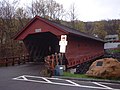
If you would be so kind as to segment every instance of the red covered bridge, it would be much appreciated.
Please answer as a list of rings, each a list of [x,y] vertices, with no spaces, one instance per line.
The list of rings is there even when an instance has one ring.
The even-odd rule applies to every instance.
[[[56,52],[59,53],[59,43],[61,35],[67,35],[67,39],[68,43],[66,50],[65,56],[68,61],[68,67],[72,67],[76,65],[80,64],[84,62],[86,62],[99,57],[103,55],[104,53],[104,41],[98,38],[91,36],[88,35],[84,33],[79,32],[79,31],[68,27],[57,23],[40,17],[38,16],[35,17],[17,34],[15,38],[17,40],[23,40],[24,43],[31,57],[37,59],[42,62],[43,60],[44,59],[39,59],[48,55],[53,54]]]

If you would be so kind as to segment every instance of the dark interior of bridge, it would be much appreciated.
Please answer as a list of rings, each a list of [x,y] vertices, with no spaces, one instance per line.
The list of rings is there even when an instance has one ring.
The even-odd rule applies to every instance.
[[[24,40],[24,43],[27,49],[29,54],[32,59],[31,61],[43,62],[44,61],[44,57],[48,55],[54,54],[56,51],[58,54],[59,50],[59,40],[55,35],[50,32],[40,32],[42,33],[37,33],[28,35]]]

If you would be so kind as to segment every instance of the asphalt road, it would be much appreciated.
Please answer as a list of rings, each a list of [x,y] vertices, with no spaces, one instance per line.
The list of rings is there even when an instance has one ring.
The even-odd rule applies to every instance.
[[[120,90],[120,84],[111,83],[95,82],[84,81],[70,80],[55,78],[43,77],[42,78],[39,74],[41,66],[40,65],[32,64],[28,64],[24,65],[16,66],[4,67],[0,67],[0,90],[113,90],[117,89],[115,90]]]

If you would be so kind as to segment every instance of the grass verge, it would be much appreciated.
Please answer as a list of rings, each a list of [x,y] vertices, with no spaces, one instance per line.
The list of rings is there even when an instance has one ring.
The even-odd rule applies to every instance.
[[[68,72],[64,72],[64,75],[62,76],[66,77],[70,77],[81,78],[90,78],[84,74],[73,74]]]
[[[67,77],[80,78],[85,78],[92,79],[105,80],[113,80],[120,81],[120,78],[115,79],[117,78],[102,78],[94,77],[90,77],[84,74],[73,74],[69,72],[64,72],[63,77]]]

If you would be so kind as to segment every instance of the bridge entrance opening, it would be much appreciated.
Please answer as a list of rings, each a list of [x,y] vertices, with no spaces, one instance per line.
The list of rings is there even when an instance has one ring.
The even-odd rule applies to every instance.
[[[48,55],[54,54],[55,52],[58,53],[59,51],[59,40],[56,35],[55,35],[50,32],[40,32],[42,33],[37,33],[28,35],[24,40],[23,40],[26,47],[31,58],[32,58],[31,61],[44,62],[44,57]]]

